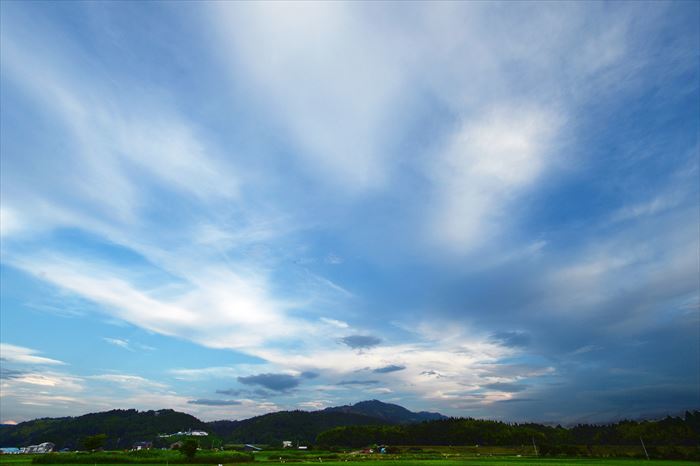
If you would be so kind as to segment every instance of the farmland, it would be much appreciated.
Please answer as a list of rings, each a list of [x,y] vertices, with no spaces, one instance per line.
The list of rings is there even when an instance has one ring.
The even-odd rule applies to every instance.
[[[491,447],[481,447],[479,453],[475,447],[434,447],[428,451],[381,455],[347,451],[331,451],[311,450],[307,451],[289,450],[263,450],[252,455],[253,462],[271,465],[292,463],[301,465],[321,463],[325,466],[348,466],[348,463],[359,463],[363,466],[454,466],[458,465],[471,466],[488,465],[492,466],[505,465],[561,465],[565,466],[602,465],[615,465],[620,466],[643,464],[650,466],[661,465],[682,465],[697,464],[689,461],[673,460],[642,459],[637,452],[628,452],[638,456],[633,458],[584,458],[564,457],[548,458],[536,457],[525,448]],[[8,466],[31,466],[35,464],[91,464],[95,465],[138,464],[142,466],[153,466],[165,464],[191,464],[182,456],[170,451],[153,450],[149,452],[135,452],[140,454],[117,452],[103,452],[91,454],[57,453],[51,455],[51,460],[45,455],[0,455],[0,464]],[[195,464],[225,465],[240,461],[240,458],[229,455],[236,452],[218,452],[200,451],[195,458]],[[76,456],[82,456],[80,463],[75,461]]]

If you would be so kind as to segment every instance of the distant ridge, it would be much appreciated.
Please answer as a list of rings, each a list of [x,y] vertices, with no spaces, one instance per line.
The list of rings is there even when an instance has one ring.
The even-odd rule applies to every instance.
[[[333,428],[362,425],[383,425],[404,424],[446,418],[438,413],[412,412],[398,405],[369,400],[350,405],[335,407],[317,411],[280,411],[237,421],[227,420],[203,422],[191,415],[167,409],[157,411],[115,410],[72,417],[38,419],[13,425],[0,425],[0,446],[22,446],[49,441],[55,443],[58,448],[79,448],[82,440],[87,436],[103,433],[108,436],[106,448],[128,448],[136,441],[158,440],[158,434],[194,429],[207,431],[225,442],[242,443],[275,443],[284,440],[303,442],[313,442],[319,433]]]
[[[280,411],[259,416],[240,421],[215,421],[207,423],[210,431],[232,443],[258,443],[265,444],[278,443],[284,440],[288,440],[305,443],[314,442],[317,435],[324,431],[338,427],[343,427],[365,425],[384,425],[389,423],[380,419],[360,414],[353,413],[326,411]]]
[[[436,412],[428,412],[424,411],[418,412],[413,412],[399,405],[389,403],[385,403],[375,399],[375,400],[362,401],[355,404],[328,408],[322,411],[353,413],[359,414],[379,419],[388,423],[395,424],[404,424],[435,420],[445,419],[448,417]]]

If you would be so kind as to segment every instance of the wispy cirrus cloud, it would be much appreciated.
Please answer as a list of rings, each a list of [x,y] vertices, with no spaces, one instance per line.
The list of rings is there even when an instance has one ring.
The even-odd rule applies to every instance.
[[[396,116],[392,109],[398,104],[403,81],[400,65],[385,49],[376,47],[377,32],[369,29],[358,11],[345,5],[309,5],[296,3],[275,6],[262,4],[210,4],[208,13],[222,46],[219,52],[228,65],[232,77],[241,72],[262,86],[251,89],[299,147],[295,153],[306,170],[322,180],[326,179],[349,191],[373,189],[384,184],[387,177],[385,149],[389,143],[383,123]],[[269,60],[260,61],[259,56],[269,56]],[[353,144],[337,144],[345,140]],[[344,123],[338,125],[339,117]]]
[[[42,365],[64,365],[67,363],[56,359],[40,356],[40,351],[34,349],[7,343],[0,343],[0,357],[4,362],[12,363]]]
[[[325,317],[321,317],[321,321],[331,326],[343,329],[349,327],[349,324],[343,321],[338,320]]]
[[[193,400],[188,400],[187,403],[190,404],[208,406],[237,406],[242,404],[242,401],[232,400],[208,399],[197,399]]]

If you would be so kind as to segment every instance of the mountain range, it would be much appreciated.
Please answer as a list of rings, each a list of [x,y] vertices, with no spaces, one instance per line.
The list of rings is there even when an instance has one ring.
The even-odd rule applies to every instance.
[[[350,405],[328,408],[317,411],[282,411],[258,416],[243,420],[224,420],[204,422],[191,415],[171,410],[148,411],[126,410],[114,410],[74,417],[36,419],[15,425],[0,425],[0,446],[23,446],[49,441],[55,443],[58,448],[80,448],[82,440],[89,435],[106,434],[108,438],[106,448],[120,449],[130,447],[134,442],[148,440],[166,446],[171,440],[158,437],[159,434],[190,430],[205,430],[211,434],[205,442],[240,443],[262,443],[269,444],[288,440],[312,444],[320,433],[336,427],[363,425],[399,425],[446,418],[442,414],[427,412],[413,412],[401,406],[374,400],[369,400]]]

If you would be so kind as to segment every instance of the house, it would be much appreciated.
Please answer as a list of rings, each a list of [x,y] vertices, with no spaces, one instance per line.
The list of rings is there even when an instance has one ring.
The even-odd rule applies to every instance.
[[[282,447],[285,448],[292,448],[293,444],[292,445],[292,441],[282,441]]]
[[[157,435],[161,438],[164,438],[176,436],[206,436],[210,435],[205,431],[195,430],[190,429],[186,431],[179,431],[175,433],[169,434],[161,434]]]
[[[250,452],[262,451],[262,449],[253,445],[249,444],[245,444],[244,447],[244,451],[252,451]]]
[[[0,448],[0,454],[18,454],[21,452],[19,448],[13,447],[2,447],[4,448]]]
[[[151,441],[140,441],[133,444],[132,450],[146,450],[151,449],[153,445]]]
[[[45,442],[37,445],[31,445],[25,448],[23,452],[29,454],[33,454],[37,453],[39,454],[48,453],[54,450],[56,444],[49,442]]]

